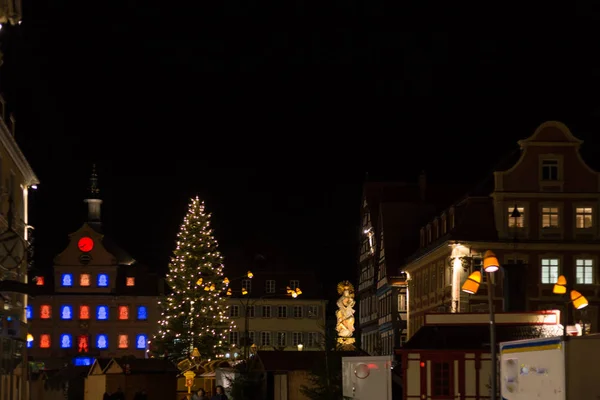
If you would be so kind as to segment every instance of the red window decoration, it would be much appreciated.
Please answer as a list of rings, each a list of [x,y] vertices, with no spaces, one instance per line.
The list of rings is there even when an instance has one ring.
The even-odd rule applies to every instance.
[[[83,237],[79,239],[78,244],[80,251],[85,252],[89,252],[93,249],[94,245],[94,244],[93,240],[89,237]]]
[[[126,277],[126,286],[131,286],[129,287],[135,286],[135,277]]]
[[[118,336],[118,348],[123,349],[129,348],[128,347],[128,336],[123,334]]]
[[[86,320],[90,318],[90,307],[86,305],[81,305],[80,307],[79,314],[79,318],[82,320]]]
[[[82,335],[78,337],[78,352],[83,353],[87,353],[88,351],[89,345],[88,336],[86,335]]]
[[[50,335],[48,334],[44,334],[40,335],[40,348],[50,348],[51,341],[50,339]]]
[[[90,286],[90,274],[81,274],[80,277],[80,286],[85,287]]]
[[[36,278],[36,285],[40,286],[44,286],[44,278],[43,276],[39,276],[37,277]]]
[[[122,320],[128,320],[129,316],[129,307],[127,306],[119,306],[119,319]]]
[[[49,305],[41,305],[40,310],[40,318],[43,319],[50,319],[51,317],[51,306]]]

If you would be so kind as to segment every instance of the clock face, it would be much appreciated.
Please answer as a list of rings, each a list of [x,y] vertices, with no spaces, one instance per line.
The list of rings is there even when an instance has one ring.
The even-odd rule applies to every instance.
[[[78,242],[78,246],[81,252],[89,252],[93,249],[94,245],[94,244],[93,240],[89,237],[82,237]]]

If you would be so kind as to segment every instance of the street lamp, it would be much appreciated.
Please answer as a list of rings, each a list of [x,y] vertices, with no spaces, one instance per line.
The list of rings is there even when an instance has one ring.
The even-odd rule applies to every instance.
[[[491,361],[491,396],[492,400],[497,400],[497,362],[496,339],[495,314],[493,303],[493,296],[492,273],[499,270],[500,265],[496,256],[493,252],[488,250],[484,255],[483,268],[487,275],[487,289],[489,313],[490,333]],[[462,290],[467,293],[472,294],[477,293],[482,279],[482,275],[480,271],[473,271],[469,276],[463,285]]]
[[[570,290],[569,297],[566,296],[569,291],[567,286],[568,284],[566,277],[564,275],[560,275],[557,280],[553,288],[553,293],[556,294],[563,295],[566,304],[571,303],[575,309],[579,310],[584,308],[588,306],[588,300],[579,292],[575,290]],[[565,316],[563,320],[563,336],[567,336],[567,327],[569,319],[569,316],[568,316],[570,309],[567,304],[565,311]]]

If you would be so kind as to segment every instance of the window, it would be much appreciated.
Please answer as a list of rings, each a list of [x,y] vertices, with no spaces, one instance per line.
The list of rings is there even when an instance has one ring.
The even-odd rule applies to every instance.
[[[40,336],[40,348],[50,348],[51,342],[51,338],[49,334],[43,334],[41,335]]]
[[[147,320],[148,318],[147,307],[145,306],[138,306],[137,311],[137,319],[140,320]]]
[[[81,274],[80,277],[80,286],[82,287],[86,287],[90,286],[90,274]]]
[[[275,280],[266,280],[266,284],[265,291],[267,293],[275,293]]]
[[[287,318],[287,306],[278,306],[278,318]]]
[[[266,318],[271,318],[271,307],[269,306],[262,306],[262,316]]]
[[[260,341],[261,346],[270,346],[271,344],[271,332],[261,332],[261,343]]]
[[[302,318],[303,315],[302,310],[303,312],[302,306],[294,306],[293,309],[293,314],[294,318]]]
[[[129,335],[123,334],[119,334],[118,337],[118,348],[121,349],[126,349],[129,347],[128,336]]]
[[[248,306],[246,309],[247,316],[251,318],[255,317],[255,307],[253,306]]]
[[[239,317],[239,306],[237,305],[232,305],[230,308],[230,317]]]
[[[60,347],[64,349],[71,348],[72,346],[72,336],[69,334],[62,334],[60,337]]]
[[[511,228],[523,228],[524,226],[525,207],[516,207],[520,215],[520,216],[516,218],[511,216],[515,208],[514,206],[512,207],[508,207],[508,227]]]
[[[98,307],[97,305],[96,319],[99,320],[108,320],[108,316],[109,312],[108,310],[108,306],[104,305],[99,305]]]
[[[446,362],[433,362],[432,369],[432,396],[450,396],[450,364]]]
[[[136,337],[136,349],[144,350],[147,346],[147,335],[143,334],[138,334]]]
[[[131,287],[135,286],[135,277],[126,277],[126,286]]]
[[[68,273],[65,273],[61,275],[61,286],[66,287],[72,287],[73,283],[73,278],[72,274]]]
[[[107,335],[103,334],[98,334],[96,340],[96,347],[99,349],[107,349],[108,347],[108,339]]]
[[[91,357],[75,357],[74,360],[74,366],[91,366],[93,363],[95,359]]]
[[[100,287],[107,287],[108,285],[108,280],[109,282],[108,275],[106,274],[99,274],[97,278],[97,286]]]
[[[299,288],[300,284],[299,285],[299,280],[290,280],[290,285],[289,285],[292,290]]]
[[[559,272],[559,259],[542,259],[541,264],[541,284],[555,284],[558,278]]]
[[[229,334],[229,342],[230,344],[237,345],[239,342],[239,332],[235,331],[231,331]]]
[[[576,284],[594,284],[593,269],[593,259],[576,259]]]
[[[559,228],[559,211],[558,207],[542,207],[542,228],[546,229]]]
[[[81,305],[79,309],[79,319],[84,320],[86,320],[90,318],[90,307],[87,305]]]
[[[308,317],[311,318],[317,318],[318,316],[318,306],[314,305],[309,305],[308,308]]]
[[[307,347],[314,347],[318,346],[318,333],[316,332],[310,332],[307,334],[307,338],[306,343]]]
[[[402,312],[406,312],[407,310],[406,298],[406,294],[399,294],[398,297],[398,311]]]
[[[542,180],[547,181],[555,181],[559,180],[558,171],[559,164],[557,160],[542,160]]]
[[[26,318],[29,319],[33,318],[32,306],[31,305],[27,305],[26,308]]]
[[[299,344],[303,344],[302,337],[302,332],[293,332],[292,338],[292,342],[293,346],[297,346]]]
[[[249,340],[250,338],[250,343],[252,344],[256,343],[255,338],[256,334],[255,336],[255,331],[249,331],[248,334]]]
[[[119,306],[119,320],[128,320],[129,318],[129,306]]]
[[[49,305],[41,305],[40,310],[40,318],[43,319],[50,319],[52,315],[51,308],[51,306]]]
[[[89,350],[89,339],[87,335],[82,335],[78,336],[77,341],[78,352],[83,353],[87,353]]]
[[[277,346],[286,346],[286,332],[278,332],[277,335]]]
[[[251,292],[252,283],[251,279],[243,279],[242,282],[242,289],[244,289],[248,292]]]
[[[72,306],[68,305],[62,305],[60,311],[60,318],[63,320],[71,320],[72,318]]]
[[[593,227],[593,211],[591,207],[576,207],[576,229],[588,229]]]
[[[43,276],[39,276],[37,277],[36,278],[36,285],[39,286],[44,286],[44,278]]]

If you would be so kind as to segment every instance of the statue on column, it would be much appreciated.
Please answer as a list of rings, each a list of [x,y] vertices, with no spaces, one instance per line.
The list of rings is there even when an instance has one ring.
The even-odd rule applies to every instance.
[[[336,312],[336,316],[337,320],[336,329],[338,333],[337,344],[338,349],[343,350],[354,350],[355,339],[353,336],[355,319],[354,314],[355,312],[354,307],[355,303],[354,296],[354,286],[348,281],[342,281],[337,286],[337,291],[341,296],[337,302],[338,309]]]

